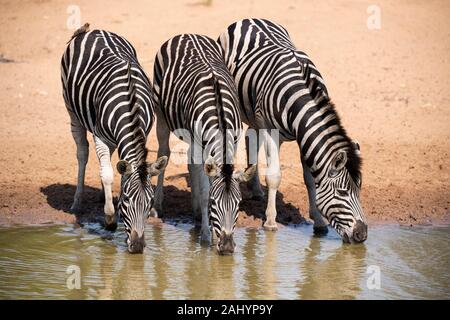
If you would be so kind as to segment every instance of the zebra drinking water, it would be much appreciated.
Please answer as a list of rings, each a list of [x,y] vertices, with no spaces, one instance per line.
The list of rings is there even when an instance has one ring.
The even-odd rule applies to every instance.
[[[264,19],[244,19],[229,26],[227,30],[221,34],[218,40],[223,49],[225,61],[235,80],[238,92],[244,122],[254,129],[273,129],[278,130],[280,141],[265,133],[264,142],[269,173],[265,179],[269,190],[265,227],[270,230],[277,230],[275,201],[276,195],[281,179],[279,160],[279,149],[282,141],[297,141],[300,150],[305,182],[308,191],[310,216],[314,221],[315,232],[327,232],[327,223],[322,216],[333,226],[346,242],[363,242],[367,237],[367,227],[361,206],[359,196],[361,187],[360,158],[360,150],[358,144],[350,140],[339,119],[334,106],[330,100],[322,77],[312,62],[306,54],[296,49],[285,29],[279,25]],[[255,197],[263,196],[257,173],[249,183]],[[247,157],[249,162],[251,146],[247,143]],[[254,149],[258,149],[262,143],[258,142]]]
[[[104,211],[106,229],[115,230],[117,226],[112,195],[113,171],[110,157],[117,147],[120,160],[117,164],[117,169],[122,176],[118,210],[126,228],[128,250],[133,253],[142,253],[145,245],[144,234],[144,225],[151,208],[154,194],[149,177],[158,174],[167,164],[167,158],[161,157],[154,163],[147,163],[146,139],[154,120],[154,107],[151,97],[151,85],[137,59],[135,50],[129,42],[116,34],[101,30],[90,31],[87,24],[75,32],[63,55],[61,63],[61,76],[65,103],[71,119],[71,131],[77,147],[78,171],[78,182],[71,211],[79,211],[81,207],[84,187],[85,170],[88,159],[89,147],[86,135],[88,129],[93,135],[96,151],[100,164],[100,173],[105,199]]]
[[[224,63],[220,46],[213,40],[205,36],[184,34],[172,38],[163,44],[156,56],[154,68],[154,98],[157,103],[157,134],[159,145],[158,156],[170,156],[169,141],[170,131],[189,144],[188,158],[188,166],[191,182],[192,207],[195,217],[202,216],[201,237],[203,241],[209,241],[211,237],[209,226],[209,220],[213,228],[213,240],[217,242],[218,253],[231,254],[234,250],[233,234],[238,214],[238,208],[241,197],[239,181],[249,181],[257,166],[251,166],[244,172],[235,172],[233,162],[236,146],[241,134],[242,126],[239,114],[238,100],[234,82]],[[164,170],[162,170],[156,190],[154,210],[156,215],[162,211]]]

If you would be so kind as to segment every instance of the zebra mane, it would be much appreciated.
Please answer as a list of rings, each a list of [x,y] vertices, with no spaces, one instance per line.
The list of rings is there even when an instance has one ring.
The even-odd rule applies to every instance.
[[[232,164],[225,163],[222,167],[221,171],[224,178],[226,191],[227,190],[229,190],[231,185],[231,180],[233,175],[234,169],[234,165]]]
[[[310,89],[310,94],[313,99],[318,100],[319,100],[321,96],[325,97],[326,102],[330,101],[328,97],[328,95],[325,88],[324,87],[315,77],[311,77],[312,73],[310,63],[307,63],[305,69],[305,76],[304,74],[305,81]]]
[[[143,160],[141,164],[137,167],[137,172],[138,170],[139,177],[142,183],[146,183],[144,182],[148,181],[148,162],[147,164],[148,149],[146,148],[144,148]]]
[[[222,98],[220,88],[220,86],[217,79],[216,79],[213,74],[213,84],[215,93],[217,109],[218,109],[218,120],[219,130],[223,131],[225,128],[224,129],[225,116],[222,103]]]
[[[329,109],[334,113],[336,123],[339,129],[338,134],[343,137],[343,138],[347,143],[347,161],[345,166],[350,175],[355,182],[361,179],[361,171],[362,161],[358,147],[352,141],[347,134],[347,133],[341,122],[340,118],[336,110],[334,103],[327,97],[323,102],[319,103],[322,105],[327,104]]]
[[[354,180],[355,181],[360,181],[361,179],[361,171],[362,161],[359,150],[356,147],[353,143],[350,143],[350,150],[347,154],[347,161],[346,166],[349,173]]]
[[[143,152],[142,161],[139,165],[137,169],[141,182],[144,183],[148,180],[148,164],[147,162],[148,150],[145,146],[146,139],[145,137],[145,133],[139,130],[134,135],[135,141],[143,145]],[[132,72],[131,68],[132,62],[128,60],[127,65],[127,73],[129,88],[130,102],[129,107],[130,105],[130,112],[134,106],[137,102],[137,91],[135,81],[132,77]]]
[[[223,106],[222,97],[218,80],[213,76],[213,84],[215,92],[216,102],[218,113],[218,119],[219,131],[226,133],[222,137],[222,154],[223,164],[221,168],[221,172],[224,178],[225,184],[226,189],[229,190],[234,170],[234,165],[228,161],[227,156],[228,156],[227,151],[227,144],[226,140],[227,136],[227,129],[226,125],[225,112]]]
[[[131,61],[128,61],[127,64],[127,74],[129,87],[130,97],[131,97],[130,106],[135,106],[133,105],[137,102],[136,93],[136,87],[135,82],[132,77],[131,64],[132,64]]]
[[[213,76],[213,84],[215,93],[217,109],[218,113],[218,123],[219,129],[222,133],[226,133],[221,137],[223,138],[222,143],[222,158],[223,164],[225,164],[229,163],[228,159],[227,158],[228,154],[227,153],[227,145],[226,140],[227,136],[227,128],[225,116],[225,112],[223,106],[222,97],[218,80]]]
[[[334,114],[334,120],[339,128],[337,134],[340,135],[347,144],[346,148],[347,150],[347,158],[346,167],[353,180],[356,181],[361,179],[361,171],[362,161],[359,150],[349,137],[342,123],[334,104],[329,97],[325,87],[315,77],[311,77],[312,73],[310,64],[308,62],[305,69],[305,81],[310,89],[310,95],[317,103],[318,109],[324,108],[328,108],[330,113]]]

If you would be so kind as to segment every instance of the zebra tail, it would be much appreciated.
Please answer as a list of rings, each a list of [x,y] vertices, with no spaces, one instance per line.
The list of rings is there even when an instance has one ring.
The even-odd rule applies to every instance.
[[[71,38],[67,43],[70,43],[73,39],[79,35],[83,34],[89,31],[90,24],[89,23],[85,23],[84,25],[75,31]]]

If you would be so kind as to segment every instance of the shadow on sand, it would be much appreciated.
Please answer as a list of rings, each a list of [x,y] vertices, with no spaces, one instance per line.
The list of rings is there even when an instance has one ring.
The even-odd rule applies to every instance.
[[[76,222],[81,225],[87,223],[97,223],[104,224],[103,204],[102,189],[85,186],[84,201],[84,208],[78,212],[71,212],[70,207],[72,203],[76,188],[76,186],[71,184],[52,184],[41,188],[41,192],[45,195],[48,203],[52,208],[76,215]],[[189,223],[193,222],[191,206],[191,197],[190,190],[183,190],[171,185],[166,185],[164,188],[164,211],[161,219],[166,220],[177,221]],[[290,203],[285,202],[282,193],[277,193],[277,222],[284,224],[297,224],[306,221],[300,214],[299,209],[294,206]],[[241,185],[243,200],[240,205],[240,210],[244,211],[247,215],[259,219],[265,220],[265,212],[267,200],[266,197],[262,200],[255,200],[251,199],[251,194],[247,189],[245,185]],[[117,205],[117,199],[115,196],[113,204]],[[267,194],[267,189],[263,188],[265,193]]]

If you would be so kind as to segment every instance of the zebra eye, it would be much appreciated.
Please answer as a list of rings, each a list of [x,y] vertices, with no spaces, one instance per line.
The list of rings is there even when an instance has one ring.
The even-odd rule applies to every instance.
[[[343,197],[348,196],[348,191],[344,189],[336,189],[338,195]]]

